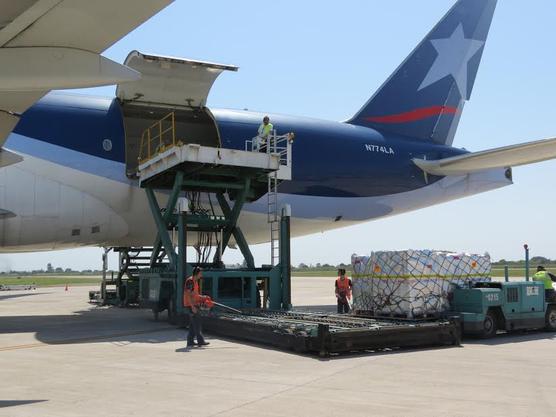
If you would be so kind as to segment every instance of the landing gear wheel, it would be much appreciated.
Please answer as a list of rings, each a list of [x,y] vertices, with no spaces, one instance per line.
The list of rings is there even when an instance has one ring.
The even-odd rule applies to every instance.
[[[495,337],[497,329],[496,323],[496,319],[493,313],[489,312],[488,312],[485,317],[483,324],[482,330],[480,336],[484,339]]]
[[[176,310],[175,301],[173,297],[171,297],[168,302],[168,309],[167,307],[168,313],[168,322],[171,324],[175,324],[177,323]]]
[[[552,306],[548,306],[548,307],[545,320],[545,330],[552,332],[556,332],[556,306],[554,305],[550,305]]]

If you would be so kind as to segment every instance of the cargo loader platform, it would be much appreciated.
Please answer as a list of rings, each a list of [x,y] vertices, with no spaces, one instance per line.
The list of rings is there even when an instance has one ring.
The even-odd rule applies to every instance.
[[[461,340],[461,328],[457,320],[446,319],[430,320],[412,320],[376,319],[345,315],[259,310],[240,314],[216,312],[207,314],[203,319],[204,326],[207,332],[217,335],[249,342],[257,343],[299,353],[317,354],[322,357],[343,353],[389,349],[437,346],[458,346]]]
[[[279,135],[273,130],[264,140],[265,149],[222,148],[220,140],[207,146],[195,142],[195,137],[181,137],[175,113],[171,112],[143,131],[139,152],[137,171],[134,175],[145,192],[156,230],[152,245],[140,248],[116,248],[120,253],[121,267],[115,280],[115,302],[121,305],[133,305],[151,309],[156,319],[162,311],[167,311],[169,321],[175,324],[188,315],[183,303],[184,281],[197,266],[203,269],[203,279],[199,291],[215,300],[231,307],[288,310],[291,305],[290,282],[291,272],[289,232],[291,209],[288,205],[278,206],[277,188],[280,183],[291,179],[291,156],[294,133]],[[240,216],[246,204],[266,198],[269,210],[258,214],[265,216],[271,243],[270,264],[256,265],[247,240],[240,225]],[[230,247],[239,249],[244,259],[242,268],[228,267],[223,262],[224,252]],[[187,251],[187,247],[195,249],[196,257]],[[108,298],[101,295],[103,303]]]

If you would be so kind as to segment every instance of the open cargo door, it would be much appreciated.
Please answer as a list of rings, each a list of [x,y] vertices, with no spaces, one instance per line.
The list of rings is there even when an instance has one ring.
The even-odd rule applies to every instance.
[[[132,51],[125,60],[125,65],[141,73],[141,80],[118,85],[117,90],[117,97],[123,102],[131,102],[155,105],[185,106],[191,108],[201,108],[205,106],[209,92],[216,79],[224,70],[237,71],[238,67],[232,66],[177,58],[143,54],[137,51]]]
[[[125,60],[125,65],[141,72],[141,80],[118,85],[116,93],[122,107],[126,136],[126,168],[128,175],[134,175],[137,169],[141,136],[146,129],[172,112],[174,113],[175,127],[175,137],[185,143],[194,143],[206,146],[221,147],[218,129],[210,112],[205,106],[210,89],[218,76],[224,71],[238,71],[235,66],[146,54],[133,50]]]

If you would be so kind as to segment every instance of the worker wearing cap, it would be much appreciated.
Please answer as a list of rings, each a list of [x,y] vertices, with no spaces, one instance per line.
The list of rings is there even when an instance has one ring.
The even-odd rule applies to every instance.
[[[270,121],[269,116],[264,116],[263,121],[258,129],[258,135],[256,139],[257,143],[255,145],[256,150],[260,152],[266,152],[266,144],[268,143],[268,139],[273,130],[273,125]]]
[[[191,276],[186,279],[184,289],[183,302],[189,317],[189,327],[187,339],[187,349],[195,345],[195,337],[197,340],[197,346],[205,346],[210,344],[206,342],[202,334],[201,318],[200,313],[200,308],[203,307],[211,308],[214,304],[212,300],[209,296],[204,296],[200,294],[200,287],[199,283],[202,278],[202,271],[200,267],[195,267]]]
[[[543,282],[545,291],[545,299],[548,301],[552,301],[555,297],[555,293],[552,282],[556,282],[556,276],[546,271],[545,266],[538,266],[536,272],[533,277],[533,281]]]
[[[352,284],[351,280],[347,277],[345,269],[338,269],[338,277],[335,283],[335,292],[337,300],[337,311],[339,314],[348,313],[350,312],[350,308],[349,301],[351,299],[352,289]]]

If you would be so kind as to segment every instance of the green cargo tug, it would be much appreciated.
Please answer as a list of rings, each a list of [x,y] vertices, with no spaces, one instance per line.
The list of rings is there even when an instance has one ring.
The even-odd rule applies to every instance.
[[[498,330],[508,331],[545,329],[549,331],[556,331],[556,303],[545,301],[544,284],[540,282],[524,281],[522,282],[497,282],[479,283],[470,288],[461,288],[455,289],[452,302],[452,309],[459,317],[465,335],[478,336],[484,338],[489,338],[495,336]]]

